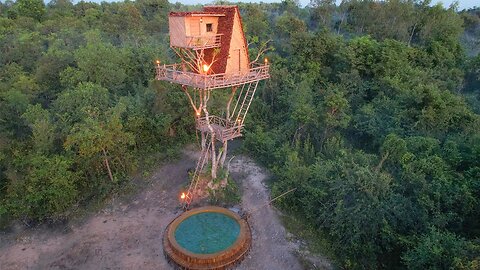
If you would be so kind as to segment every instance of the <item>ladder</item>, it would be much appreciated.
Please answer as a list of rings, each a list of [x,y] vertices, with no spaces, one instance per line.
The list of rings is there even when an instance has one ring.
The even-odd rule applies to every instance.
[[[245,94],[242,99],[242,97],[243,87],[241,91],[233,112],[232,115],[235,115],[235,112],[239,101],[242,100],[241,106],[240,107],[236,116],[234,125],[237,126],[242,126],[243,124],[248,111],[251,104],[257,88],[259,81],[249,83]]]
[[[194,174],[193,175],[187,192],[184,199],[183,206],[183,210],[186,211],[188,210],[191,203],[193,199],[194,193],[197,187],[200,177],[200,175],[205,165],[208,161],[209,157],[210,149],[212,145],[212,138],[211,134],[207,132],[205,137],[207,146],[203,149],[202,150],[199,160],[197,162]]]

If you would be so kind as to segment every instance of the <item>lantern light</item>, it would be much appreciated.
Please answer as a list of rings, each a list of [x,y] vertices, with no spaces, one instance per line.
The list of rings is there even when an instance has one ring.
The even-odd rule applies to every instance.
[[[155,61],[157,65],[160,65],[160,60],[156,59],[158,60]]]
[[[201,114],[200,111],[197,111],[196,114],[198,116],[202,115]]]
[[[264,61],[267,66],[268,63],[268,58],[265,58]]]
[[[205,64],[203,66],[203,70],[206,74],[207,73],[209,69],[209,65]]]
[[[182,192],[181,197],[182,200],[185,199],[186,196],[184,192]]]

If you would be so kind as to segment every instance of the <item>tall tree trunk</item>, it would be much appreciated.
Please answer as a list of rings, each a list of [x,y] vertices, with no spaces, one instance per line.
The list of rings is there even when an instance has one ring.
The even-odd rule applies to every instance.
[[[328,136],[329,132],[329,127],[327,126],[324,131],[321,138],[320,143],[320,148],[322,151],[323,153],[323,150],[324,144]]]
[[[222,156],[219,163],[219,165],[222,169],[224,167],[224,163],[226,159],[228,146],[228,141],[225,141],[223,144],[223,149]]]
[[[201,150],[203,151],[206,147],[206,133],[202,131],[201,134]]]
[[[410,47],[412,39],[413,39],[413,36],[416,29],[417,23],[414,24],[411,34],[410,33],[410,37],[408,42],[408,46]]]
[[[337,29],[337,35],[341,34],[340,33],[342,24],[345,18],[345,14],[342,14],[340,22]]]
[[[386,152],[385,155],[383,155],[378,165],[376,166],[375,171],[379,172],[378,171],[383,167],[384,162],[388,159],[389,155],[389,152]]]
[[[108,156],[107,156],[105,148],[102,148],[103,153],[104,157],[104,161],[108,172],[109,177],[112,182],[114,182],[113,176],[111,171],[108,159]]]
[[[218,165],[216,156],[215,145],[215,136],[213,132],[212,135],[211,152],[211,163],[212,161],[211,168],[211,173],[212,179],[216,179],[217,177],[217,171]]]
[[[205,118],[207,123],[207,126],[211,135],[211,174],[213,180],[217,177],[217,169],[218,165],[215,148],[215,139],[216,141],[214,130],[210,123],[209,113],[206,107],[207,101],[204,102],[203,110],[205,114]]]

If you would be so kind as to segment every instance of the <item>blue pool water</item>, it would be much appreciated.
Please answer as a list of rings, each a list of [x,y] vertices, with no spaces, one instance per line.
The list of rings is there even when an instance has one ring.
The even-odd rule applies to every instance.
[[[240,230],[240,226],[236,220],[228,216],[221,213],[211,212],[206,212],[193,215],[182,221],[178,226],[175,232],[175,238],[178,244],[183,248],[193,253],[200,254],[212,254],[226,249],[232,245],[237,240]]]

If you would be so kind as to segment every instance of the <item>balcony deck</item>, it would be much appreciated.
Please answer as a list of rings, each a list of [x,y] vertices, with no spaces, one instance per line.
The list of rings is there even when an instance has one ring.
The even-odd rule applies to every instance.
[[[208,75],[200,74],[189,71],[182,71],[182,65],[178,64],[171,65],[156,65],[156,79],[167,81],[196,88],[209,90],[236,86],[261,80],[270,78],[269,71],[269,65],[267,64],[251,68],[249,71],[243,74],[218,74]]]
[[[215,138],[221,142],[227,141],[242,136],[242,132],[245,125],[235,125],[231,122],[223,118],[216,116],[209,116],[210,124],[214,131]],[[208,127],[208,123],[206,117],[201,117],[196,119],[196,128],[203,132],[210,132]]]
[[[185,45],[186,43],[186,48],[189,48],[195,50],[203,49],[216,48],[220,47],[221,43],[221,38],[224,34],[215,34],[217,35],[205,36],[207,35],[191,36],[185,36],[186,40]]]

